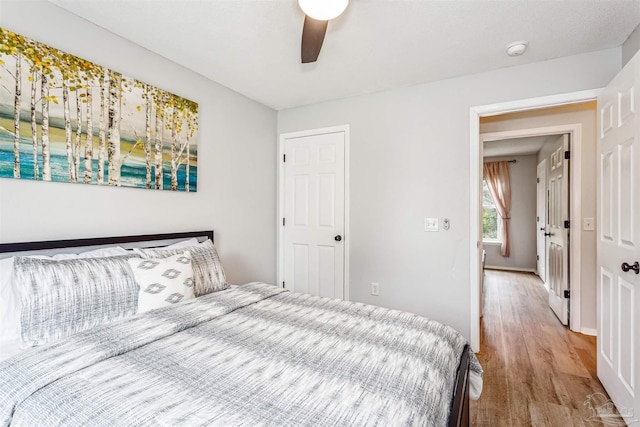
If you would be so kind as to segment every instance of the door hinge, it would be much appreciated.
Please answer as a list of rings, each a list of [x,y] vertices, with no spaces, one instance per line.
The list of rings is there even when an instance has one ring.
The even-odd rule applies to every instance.
[[[286,219],[284,218],[282,218],[282,224],[284,227],[286,223]]]
[[[539,216],[536,216],[536,222],[540,222],[540,220]]]
[[[564,159],[566,160],[570,160],[571,156],[570,151],[565,151],[564,154]]]
[[[286,154],[283,154],[283,162],[286,162]]]
[[[565,220],[564,223],[564,227],[565,229],[569,229],[570,227],[570,220]]]
[[[540,178],[536,178],[536,183],[540,183]]]
[[[570,298],[570,290],[565,290],[564,293],[564,298]]]
[[[282,282],[282,287],[285,288],[285,281]]]
[[[539,261],[540,259],[539,255],[536,255],[536,260]]]

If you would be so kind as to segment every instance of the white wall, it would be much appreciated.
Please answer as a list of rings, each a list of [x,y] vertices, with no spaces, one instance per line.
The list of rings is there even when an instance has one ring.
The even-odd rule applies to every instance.
[[[536,270],[536,210],[537,196],[536,192],[537,156],[533,155],[525,155],[498,157],[488,157],[484,159],[485,163],[504,160],[516,160],[516,163],[510,163],[511,198],[510,231],[511,252],[508,258],[503,257],[500,252],[501,244],[484,243],[483,247],[486,252],[486,267],[493,267],[532,271]]]
[[[481,132],[494,132],[515,130],[580,123],[582,126],[581,161],[581,210],[583,218],[597,218],[596,203],[596,177],[597,111],[595,102],[549,108],[526,112],[508,114],[486,118],[481,121]],[[582,230],[581,224],[573,225],[574,232],[581,232],[581,327],[592,330],[596,330],[596,236],[594,231],[586,231]],[[543,146],[540,155],[547,156],[548,146]]]
[[[275,282],[276,112],[71,14],[47,1],[16,2],[3,0],[1,6],[0,25],[11,30],[175,93],[199,103],[198,172],[198,192],[190,194],[127,188],[112,188],[75,184],[34,182],[8,179],[0,179],[0,241],[5,242],[214,229],[216,242],[229,280],[235,284],[254,280]]]
[[[350,259],[350,287],[353,300],[406,310],[431,317],[453,326],[470,337],[470,225],[469,127],[470,107],[601,87],[605,86],[620,68],[620,48],[616,48],[400,89],[286,110],[278,112],[278,132],[282,133],[345,124],[351,125],[351,212]],[[434,233],[423,233],[423,217],[451,218],[451,230]],[[370,282],[380,282],[380,297],[370,296]]]
[[[638,25],[623,44],[621,49],[622,59],[622,67],[634,56],[636,52],[640,51],[640,25]]]

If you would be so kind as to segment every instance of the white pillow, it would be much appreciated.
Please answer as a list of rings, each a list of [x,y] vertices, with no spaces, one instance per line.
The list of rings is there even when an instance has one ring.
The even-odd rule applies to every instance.
[[[194,298],[194,279],[190,252],[186,251],[166,258],[152,258],[148,259],[132,258],[127,261],[132,268],[136,281],[140,288],[138,296],[138,313],[144,312],[178,303],[179,302]]]
[[[198,244],[199,243],[197,238],[190,238],[190,239],[182,241],[166,246],[167,247],[157,248],[158,249],[182,249],[190,247]]]
[[[20,295],[14,285],[13,280],[13,269],[14,257],[4,259],[0,260],[0,341],[11,341],[20,339],[20,316],[21,310]],[[55,260],[60,260],[84,258],[94,258],[125,255],[130,255],[130,252],[121,247],[109,247],[89,251],[78,254],[70,253],[57,254],[53,256],[35,255],[28,256],[31,258]]]
[[[121,256],[57,260],[16,257],[13,266],[13,283],[21,302],[20,322],[21,340],[25,346],[41,345],[107,323],[132,316],[136,313],[139,287],[127,261],[133,254]]]
[[[227,289],[229,286],[226,282],[225,274],[216,250],[211,240],[207,240],[188,248],[191,255],[195,281],[195,296],[198,297],[210,293]],[[181,253],[186,249],[170,249],[164,248],[154,249],[134,248],[135,253],[144,258],[164,258]]]
[[[51,258],[55,260],[64,259],[87,258],[97,258],[106,257],[127,255],[131,255],[131,252],[123,248],[118,246],[119,247],[112,247],[102,248],[76,254],[56,254]],[[48,259],[45,257],[41,257],[36,255],[37,258]]]
[[[4,259],[0,260],[0,341],[19,341],[20,337],[20,299],[19,295],[14,288],[12,281],[14,257]]]

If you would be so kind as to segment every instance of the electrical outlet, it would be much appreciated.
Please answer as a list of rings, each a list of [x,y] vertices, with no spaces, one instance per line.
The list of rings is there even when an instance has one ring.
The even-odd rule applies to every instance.
[[[371,283],[371,294],[375,296],[379,296],[379,283]]]

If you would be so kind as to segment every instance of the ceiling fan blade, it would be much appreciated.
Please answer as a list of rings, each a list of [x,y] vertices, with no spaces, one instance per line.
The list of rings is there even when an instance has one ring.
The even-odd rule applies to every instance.
[[[302,63],[308,63],[315,62],[319,55],[324,39],[327,27],[328,21],[316,20],[305,15],[303,30],[302,34],[301,55]]]

